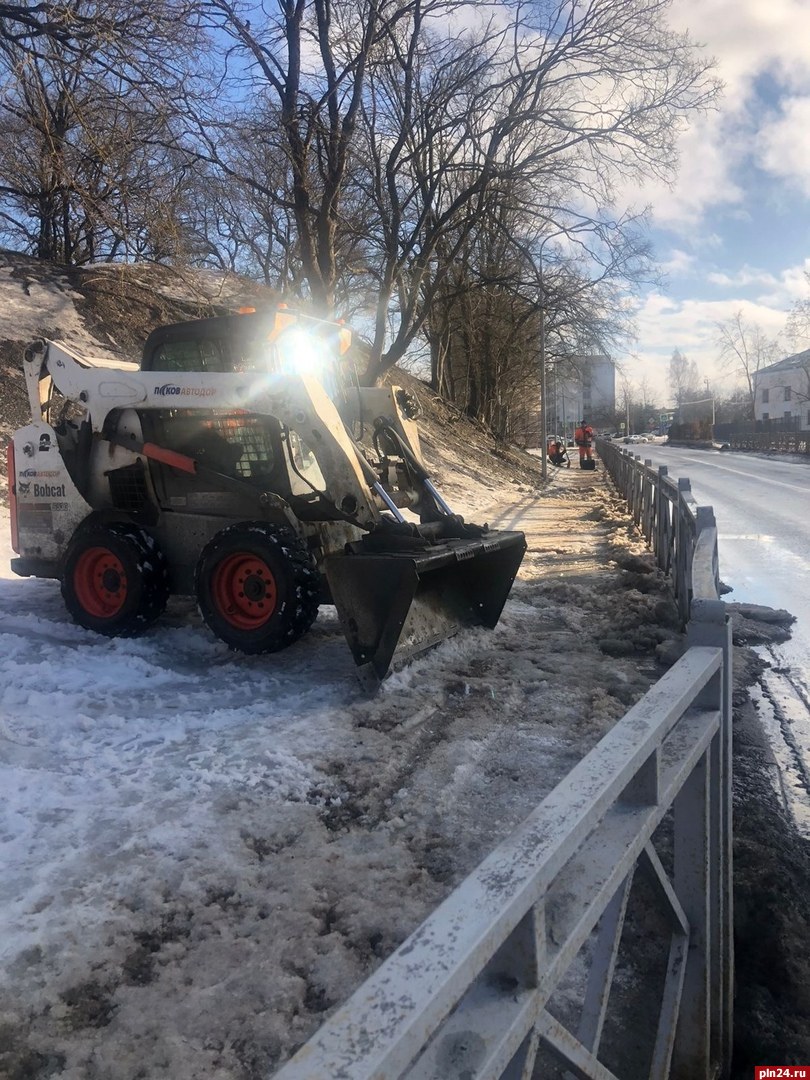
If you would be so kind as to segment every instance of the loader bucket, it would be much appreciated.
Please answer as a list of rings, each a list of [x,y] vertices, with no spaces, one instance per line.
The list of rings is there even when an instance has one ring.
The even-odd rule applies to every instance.
[[[391,667],[427,649],[467,626],[496,626],[527,546],[522,532],[490,532],[480,538],[444,540],[423,551],[350,552],[325,559],[326,574],[339,619],[358,668],[359,680],[368,691],[375,691]]]

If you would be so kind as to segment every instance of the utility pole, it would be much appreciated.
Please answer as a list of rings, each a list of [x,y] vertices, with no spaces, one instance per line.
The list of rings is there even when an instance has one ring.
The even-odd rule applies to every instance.
[[[712,429],[714,428],[716,420],[715,398],[711,391],[708,376],[705,380],[707,394],[711,395],[712,417]]]

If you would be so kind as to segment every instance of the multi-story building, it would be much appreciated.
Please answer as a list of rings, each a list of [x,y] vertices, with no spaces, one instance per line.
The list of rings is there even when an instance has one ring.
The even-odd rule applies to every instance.
[[[753,376],[754,416],[757,421],[775,421],[790,428],[810,429],[810,349],[788,357],[756,372]]]
[[[570,435],[574,427],[582,419],[586,419],[595,429],[611,427],[614,421],[616,408],[615,379],[615,363],[604,354],[577,355],[559,363],[552,371],[548,379],[549,403],[549,433]]]

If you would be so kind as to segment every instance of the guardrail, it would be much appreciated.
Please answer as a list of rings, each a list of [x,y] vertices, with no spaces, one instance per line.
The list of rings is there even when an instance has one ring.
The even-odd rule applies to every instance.
[[[688,650],[511,835],[498,846],[276,1075],[276,1080],[530,1080],[550,1052],[572,1075],[598,1080],[616,1078],[599,1057],[604,1029],[612,1018],[611,993],[630,894],[637,869],[648,880],[668,930],[667,956],[660,973],[658,1018],[643,1072],[654,1080],[705,1080],[729,1073],[733,974],[731,892],[731,630],[718,590],[716,533],[706,509],[696,508],[681,481],[673,490],[665,475],[650,476],[611,447],[617,481],[634,516],[689,599]],[[548,1004],[582,949],[590,957],[576,1021],[565,1026]],[[652,838],[664,820],[671,824],[672,849],[660,855]]]
[[[708,578],[701,581],[701,591],[719,599],[719,565],[717,557],[716,524],[712,507],[698,507],[691,493],[689,478],[670,478],[666,466],[653,467],[651,461],[642,462],[638,456],[606,440],[597,441],[598,453],[619,491],[626,499],[633,519],[654,551],[659,568],[671,576],[672,588],[684,627],[690,618],[693,589],[693,563],[697,549],[700,553],[698,573]]]

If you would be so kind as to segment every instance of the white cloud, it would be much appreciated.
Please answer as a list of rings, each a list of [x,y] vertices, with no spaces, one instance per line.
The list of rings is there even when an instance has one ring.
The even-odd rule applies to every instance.
[[[680,139],[681,171],[673,187],[649,185],[640,196],[653,204],[653,223],[682,237],[663,264],[673,282],[692,292],[692,299],[674,301],[654,291],[637,307],[638,351],[623,366],[633,382],[645,378],[660,391],[662,401],[669,400],[667,377],[671,352],[677,347],[697,362],[702,375],[717,383],[731,381],[717,366],[717,324],[740,312],[772,338],[783,333],[787,315],[795,300],[807,297],[810,260],[780,269],[778,247],[770,242],[758,257],[755,241],[763,201],[771,208],[771,228],[777,203],[792,240],[807,229],[808,213],[804,197],[810,198],[810,28],[810,4],[805,0],[677,0],[670,9],[670,25],[706,46],[706,54],[717,58],[716,72],[726,85],[718,111],[692,120]],[[723,256],[724,238],[732,238],[732,230],[749,237],[748,262]],[[754,165],[760,170],[756,195],[746,190]],[[710,211],[722,211],[713,225],[720,235],[704,228]],[[769,188],[763,189],[761,171],[773,178]],[[797,194],[789,198],[788,183]],[[729,242],[729,252],[741,245]],[[785,355],[792,349],[784,342]]]
[[[712,384],[729,381],[729,377],[718,364],[717,324],[732,318],[740,311],[747,322],[758,324],[769,337],[778,338],[784,331],[786,312],[757,301],[732,297],[720,300],[705,300],[691,299],[676,303],[659,292],[651,292],[640,305],[635,315],[638,331],[638,345],[632,357],[622,362],[622,367],[631,381],[638,382],[644,377],[659,397],[662,404],[669,401],[668,373],[670,356],[676,348],[696,362],[702,378],[708,378]],[[785,343],[785,356],[791,350]]]
[[[810,7],[805,0],[680,0],[670,8],[670,24],[679,31],[688,31],[692,39],[706,44],[707,51],[717,57],[719,63],[718,72],[726,84],[726,103],[728,109],[743,101],[749,92],[753,79],[766,72],[774,73],[784,85],[799,87],[810,82]]]
[[[714,271],[706,274],[706,280],[712,284],[725,288],[735,288],[733,289],[756,287],[778,290],[781,282],[773,273],[759,268],[751,267],[745,264],[732,274],[721,271]]]
[[[721,274],[709,275],[710,279],[715,276],[730,288],[747,291],[746,302],[751,302],[764,309],[772,310],[784,316],[798,299],[806,299],[808,295],[808,275],[810,275],[810,257],[798,265],[781,270],[777,275],[762,269],[745,265],[733,275]]]
[[[785,270],[781,276],[781,283],[784,294],[790,304],[799,299],[807,299],[809,290],[808,283],[810,272],[810,258],[806,258],[802,264]]]
[[[731,174],[745,151],[743,141],[724,129],[724,118],[716,113],[705,117],[695,117],[679,139],[680,165],[677,182],[671,187],[661,183],[649,183],[641,189],[642,198],[652,204],[652,219],[657,226],[688,234],[709,209],[724,204],[731,208],[743,200],[744,193]]]
[[[758,156],[761,167],[775,176],[783,178],[795,186],[806,196],[810,196],[810,142],[806,136],[810,123],[810,96],[788,98],[782,102],[781,115],[776,121],[762,128],[758,134]]]
[[[810,92],[810,5],[804,0],[680,0],[670,8],[670,23],[677,31],[688,31],[692,40],[705,44],[705,55],[717,58],[716,74],[724,81],[725,91],[717,112],[693,117],[679,141],[681,160],[679,176],[671,188],[651,183],[641,191],[642,198],[652,203],[655,224],[685,234],[697,227],[708,210],[723,206],[729,216],[748,214],[740,205],[745,195],[734,173],[752,154],[777,175],[801,180],[803,190],[810,195],[810,149],[804,136],[810,116],[810,106],[802,95]],[[756,80],[768,75],[795,95],[796,106],[760,137],[757,130],[763,121],[761,101],[756,97]]]
[[[693,276],[696,271],[698,263],[697,257],[682,250],[675,248],[670,253],[670,257],[666,261],[661,263],[661,270],[670,277],[687,278]]]

